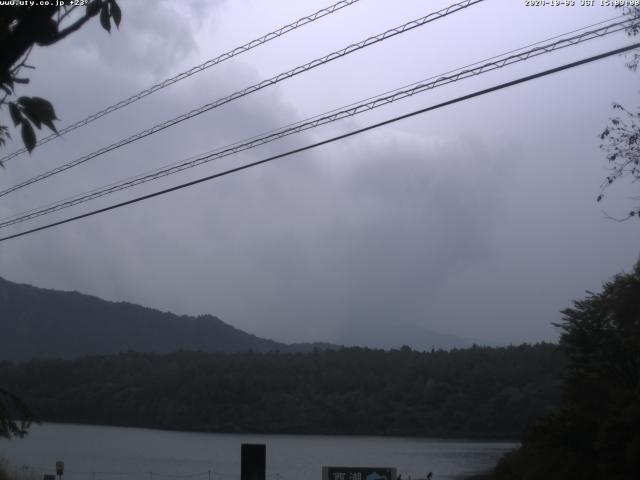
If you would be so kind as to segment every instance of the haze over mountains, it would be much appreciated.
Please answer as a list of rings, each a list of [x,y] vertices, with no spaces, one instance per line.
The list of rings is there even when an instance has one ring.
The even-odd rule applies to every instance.
[[[463,348],[471,347],[474,343],[481,344],[472,340],[453,335],[435,332],[417,325],[400,323],[395,325],[366,325],[362,324],[345,328],[336,338],[332,339],[335,343],[347,346],[356,346],[385,349],[398,348],[406,344],[416,350]]]
[[[84,355],[101,355],[132,351],[165,353],[186,350],[227,353],[252,351],[306,352],[316,348],[336,348],[335,344],[323,343],[288,344],[258,337],[238,329],[211,315],[193,316],[181,316],[125,302],[112,302],[76,292],[63,292],[14,283],[0,278],[0,360],[22,361],[34,358],[72,358]],[[360,331],[349,331],[336,343],[381,348],[392,348],[406,344],[417,349],[446,348],[470,346],[471,342],[457,337],[437,334],[416,327],[400,326],[397,331],[363,327]]]

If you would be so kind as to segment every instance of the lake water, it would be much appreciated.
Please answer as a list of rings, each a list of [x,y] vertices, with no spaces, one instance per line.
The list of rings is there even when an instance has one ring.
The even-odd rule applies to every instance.
[[[267,447],[267,480],[321,480],[321,466],[350,466],[395,467],[403,479],[425,477],[427,472],[432,471],[434,480],[454,479],[491,468],[503,453],[514,447],[515,443],[416,438],[344,436],[223,434],[177,432],[131,428],[61,424],[33,425],[27,438],[15,440],[0,439],[0,455],[10,460],[14,468],[19,470],[28,465],[37,475],[37,480],[45,473],[55,473],[55,461],[65,461],[65,480],[237,480],[240,475],[240,444],[245,443],[265,443]]]

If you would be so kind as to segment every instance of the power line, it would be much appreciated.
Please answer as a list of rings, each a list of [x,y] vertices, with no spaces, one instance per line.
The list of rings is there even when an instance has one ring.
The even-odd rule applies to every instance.
[[[289,135],[298,133],[365,112],[435,88],[495,70],[564,48],[574,46],[586,41],[612,34],[624,30],[632,20],[624,20],[528,50],[508,56],[509,52],[500,56],[491,57],[497,60],[482,64],[478,62],[452,71],[457,73],[451,75],[443,74],[377,96],[358,103],[354,103],[342,109],[337,109],[281,128],[207,153],[192,157],[184,161],[93,190],[64,200],[6,218],[0,219],[0,229],[49,214],[164,177],[274,141]]]
[[[449,6],[444,9],[437,11],[356,43],[334,52],[263,81],[174,118],[154,126],[146,130],[124,139],[22,182],[4,190],[0,191],[0,197],[45,179],[74,167],[87,161],[158,132],[225,104],[292,77],[372,45],[383,41],[454,13],[485,0],[466,0]]]
[[[389,124],[467,100],[556,73],[635,49],[640,47],[640,42],[623,47],[547,70],[504,83],[431,106],[402,115],[315,143],[279,154],[254,162],[230,169],[195,180],[122,202],[42,226],[0,238],[0,242],[9,240],[99,214],[146,200],[231,174],[282,158],[309,150],[363,133]]]
[[[156,84],[140,92],[103,109],[58,131],[59,135],[51,134],[37,141],[36,145],[45,144],[61,135],[82,127],[94,121],[171,85],[205,70],[209,68],[266,43],[294,30],[358,2],[360,0],[343,0],[297,20],[229,51]],[[0,165],[26,152],[27,148],[22,148],[12,153],[0,158]]]

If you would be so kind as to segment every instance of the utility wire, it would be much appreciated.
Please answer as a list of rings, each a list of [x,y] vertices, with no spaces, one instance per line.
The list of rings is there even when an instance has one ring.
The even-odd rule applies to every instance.
[[[280,74],[193,110],[105,147],[22,182],[4,190],[0,191],[0,197],[60,173],[101,155],[151,135],[232,101],[317,67],[343,57],[354,52],[383,41],[454,13],[485,0],[466,0],[449,6],[444,9],[437,11],[356,43],[288,71]]]
[[[87,117],[59,130],[57,134],[51,134],[37,141],[37,146],[47,143],[61,135],[82,127],[94,121],[171,85],[234,57],[266,43],[294,30],[356,3],[360,0],[343,0],[297,20],[229,51],[156,84],[138,93],[105,108]],[[12,153],[0,158],[0,165],[26,152],[27,148],[22,148]]]
[[[629,24],[630,20],[625,20],[550,43],[525,51],[518,50],[517,54],[492,57],[497,60],[482,64],[478,62],[472,64],[473,68],[462,67],[454,71],[456,74],[433,77],[395,90],[361,102],[352,104],[341,110],[335,110],[255,137],[194,157],[173,165],[144,174],[51,204],[12,216],[0,219],[0,229],[30,220],[90,201],[94,199],[142,184],[271,142],[289,135],[308,130],[371,110],[438,87],[495,70],[545,54],[624,30]]]
[[[520,78],[434,105],[380,122],[343,134],[279,154],[254,162],[230,169],[162,190],[72,217],[35,228],[0,238],[0,242],[2,242],[61,225],[126,206],[205,182],[247,169],[285,157],[299,153],[354,136],[392,123],[477,97],[536,79],[563,71],[635,49],[640,47],[640,43],[636,43],[577,61]]]

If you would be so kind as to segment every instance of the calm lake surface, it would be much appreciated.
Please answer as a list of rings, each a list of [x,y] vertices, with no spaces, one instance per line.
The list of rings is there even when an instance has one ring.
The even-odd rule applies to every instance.
[[[425,477],[427,472],[433,471],[434,480],[453,479],[490,468],[504,452],[514,447],[515,443],[415,438],[343,436],[226,434],[192,433],[130,428],[60,424],[33,425],[28,436],[20,440],[0,440],[0,456],[8,458],[18,470],[26,465],[36,471],[40,480],[43,473],[55,473],[55,461],[65,461],[65,474],[62,480],[169,480],[173,479],[214,480],[234,480],[240,477],[240,444],[245,443],[265,443],[267,447],[267,480],[320,480],[322,465],[389,467],[395,467],[405,480],[410,477]]]

